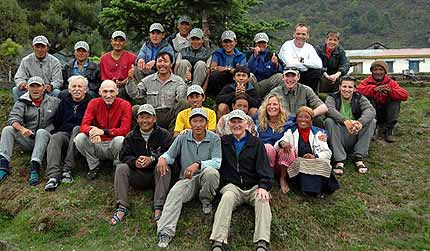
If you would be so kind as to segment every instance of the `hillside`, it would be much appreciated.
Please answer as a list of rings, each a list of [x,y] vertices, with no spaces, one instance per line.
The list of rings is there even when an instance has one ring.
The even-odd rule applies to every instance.
[[[299,22],[304,22],[310,24],[311,28],[311,36],[310,41],[315,44],[321,43],[325,37],[325,33],[330,30],[336,30],[342,33],[343,39],[343,46],[348,49],[362,49],[375,42],[381,42],[389,48],[394,48],[411,47],[415,48],[430,47],[430,6],[429,1],[423,0],[378,0],[374,1],[366,0],[331,0],[323,1],[301,0],[266,0],[264,3],[253,9],[251,14],[255,20],[260,19],[268,19],[279,18],[288,20],[292,25],[285,30],[279,31],[275,36],[282,41],[290,39],[294,25]],[[275,42],[279,45],[279,41]]]

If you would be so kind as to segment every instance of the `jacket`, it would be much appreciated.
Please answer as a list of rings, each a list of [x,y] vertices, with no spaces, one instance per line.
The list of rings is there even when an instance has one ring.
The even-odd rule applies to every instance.
[[[154,161],[150,164],[149,168],[153,169],[157,162],[159,156],[168,150],[173,140],[171,134],[166,130],[160,127],[155,124],[154,128],[152,132],[149,137],[148,141],[145,141],[140,130],[140,126],[136,126],[133,131],[129,133],[123,142],[123,146],[120,155],[120,161],[127,164],[131,169],[136,169],[135,163],[139,156],[150,156],[154,157],[156,161]]]
[[[268,158],[265,149],[264,144],[261,140],[247,132],[247,141],[239,154],[239,158],[237,158],[234,142],[234,135],[226,135],[221,138],[222,146],[222,154],[223,156],[220,171],[221,182],[222,186],[231,183],[244,190],[250,189],[256,185],[260,188],[270,191],[273,179],[273,172],[269,165]]]
[[[389,99],[396,101],[407,101],[409,93],[399,85],[396,81],[392,79],[387,75],[385,75],[383,80],[379,83],[374,79],[372,75],[363,80],[361,82],[357,87],[357,91],[368,98],[375,101],[377,106],[381,106],[385,104]],[[390,93],[387,94],[379,92],[374,91],[375,87],[380,85],[387,85],[390,89]]]
[[[363,126],[375,118],[376,112],[374,108],[368,99],[359,93],[355,91],[352,96],[351,103],[352,114],[355,120],[359,121]],[[341,106],[341,95],[339,91],[338,92],[332,93],[328,95],[325,101],[328,108],[328,113],[327,111],[326,116],[331,118],[335,120],[335,121],[339,123],[344,123],[345,119],[340,112]]]
[[[91,98],[87,93],[84,99],[78,102],[74,102],[70,94],[69,94],[64,98],[63,98],[59,104],[59,107],[55,115],[54,126],[55,128],[54,133],[59,131],[71,133],[75,126],[80,126],[89,102],[90,102]]]
[[[319,139],[322,137],[326,137],[327,134],[325,130],[317,127],[312,126],[309,136],[309,141],[313,154],[318,158],[330,160],[332,153],[326,141]],[[292,144],[296,152],[298,152],[299,137],[300,137],[298,130],[296,125],[285,132],[283,137],[275,143],[275,149],[279,150],[279,143],[282,141]]]
[[[180,50],[181,58],[185,60],[188,60],[193,67],[199,61],[201,61],[206,62],[211,56],[211,51],[204,47],[203,46],[196,50],[194,50],[191,46]]]
[[[107,141],[112,140],[116,136],[126,136],[129,132],[131,127],[132,117],[132,113],[131,104],[127,101],[117,97],[115,98],[113,103],[109,106],[107,105],[101,97],[91,100],[88,105],[81,124],[80,131],[88,135],[92,125],[96,127],[105,131],[105,134],[101,136],[102,141]]]
[[[227,66],[226,63],[226,58],[227,56],[223,48],[219,48],[213,52],[213,56],[212,60],[216,57],[218,60],[218,66],[222,66],[223,67]],[[229,67],[234,67],[237,65],[242,65],[246,64],[246,58],[245,54],[244,54],[237,49],[235,47],[234,52],[234,58],[231,66]]]
[[[89,63],[83,75],[88,81],[88,89],[98,94],[100,85],[101,83],[101,79],[99,65],[96,63],[89,61]],[[68,63],[70,64],[65,64],[63,68],[63,73],[64,89],[67,89],[68,83],[68,78],[72,76],[73,76],[74,64],[76,60],[77,59],[75,59]]]
[[[144,42],[142,46],[136,59],[136,64],[138,60],[142,58],[146,63],[152,60],[155,60],[158,53],[161,52],[167,52],[171,54],[173,60],[172,61],[172,66],[175,62],[175,53],[172,46],[165,40],[163,40],[159,43],[157,47],[158,49],[156,55],[155,53],[154,55],[152,50],[154,47],[153,43],[148,39],[148,40]],[[156,70],[155,67],[155,63],[154,66],[154,70]]]
[[[337,73],[338,71],[341,72],[341,76],[346,75],[348,72],[350,68],[349,58],[347,57],[344,49],[337,46],[332,53],[330,59],[327,57],[326,52],[326,45],[324,44],[320,44],[322,45],[319,45],[315,48],[319,57],[321,58],[323,67],[323,72],[327,72],[328,75],[331,75]]]
[[[257,81],[261,81],[270,77],[276,73],[282,73],[282,63],[279,59],[278,66],[275,70],[275,68],[271,60],[273,53],[266,48],[264,51],[259,53],[257,57],[255,57],[253,53],[248,60],[248,67],[250,71],[254,74],[257,80]]]
[[[55,115],[60,103],[60,99],[45,94],[42,102],[39,107],[35,106],[30,97],[28,92],[24,93],[14,105],[9,115],[8,119],[7,124],[11,126],[15,122],[19,122],[21,125],[35,133],[39,129],[44,129],[51,133],[54,128],[54,124],[53,123]]]
[[[216,102],[217,104],[224,103],[229,105],[230,107],[233,102],[236,95],[236,83],[232,83],[224,86],[216,97]],[[249,82],[248,81],[245,93],[247,96],[249,100],[249,108],[258,108],[261,104],[261,100],[256,90],[253,85]]]

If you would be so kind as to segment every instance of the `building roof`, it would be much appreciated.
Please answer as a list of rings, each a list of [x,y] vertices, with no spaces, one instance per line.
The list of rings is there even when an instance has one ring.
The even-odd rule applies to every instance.
[[[407,48],[403,49],[377,49],[355,50],[346,50],[346,55],[352,59],[380,59],[403,58],[430,58],[430,48]]]

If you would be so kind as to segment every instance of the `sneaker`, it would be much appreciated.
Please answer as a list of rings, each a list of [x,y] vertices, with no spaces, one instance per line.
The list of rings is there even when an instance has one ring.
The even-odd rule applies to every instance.
[[[393,134],[393,129],[391,128],[387,128],[387,130],[385,134],[385,141],[389,143],[391,143],[395,142],[395,138]]]
[[[262,240],[261,240],[257,242],[256,251],[267,251],[268,249],[268,243],[266,241]]]
[[[38,171],[36,170],[32,170],[30,173],[29,181],[30,185],[35,186],[39,184],[40,182],[40,176]]]
[[[6,181],[6,179],[9,174],[7,171],[0,169],[0,183],[2,183],[5,179]]]
[[[166,234],[160,234],[159,238],[158,247],[163,248],[167,248],[172,239],[172,237]]]
[[[63,172],[62,174],[62,178],[61,182],[64,183],[73,183],[74,181],[74,179],[70,171],[66,172]]]
[[[59,183],[57,179],[55,178],[50,178],[45,186],[45,191],[52,191],[56,190],[57,186],[58,188]]]
[[[87,174],[87,179],[92,181],[96,179],[97,177],[97,171],[98,173],[97,167],[96,169],[90,170],[89,171]]]
[[[210,202],[208,203],[203,203],[202,206],[202,210],[205,215],[207,215],[211,214],[212,210],[212,208],[213,208],[211,203]]]

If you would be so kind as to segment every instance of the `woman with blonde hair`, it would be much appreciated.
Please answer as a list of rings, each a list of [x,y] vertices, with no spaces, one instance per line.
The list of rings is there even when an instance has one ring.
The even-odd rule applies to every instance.
[[[278,93],[270,93],[265,98],[258,112],[258,119],[256,122],[259,138],[264,142],[270,165],[275,175],[280,178],[281,191],[286,194],[289,190],[288,184],[286,178],[286,168],[291,164],[294,159],[294,153],[288,153],[282,149],[276,149],[274,145],[294,123],[289,117],[288,113],[284,108],[284,100]]]

